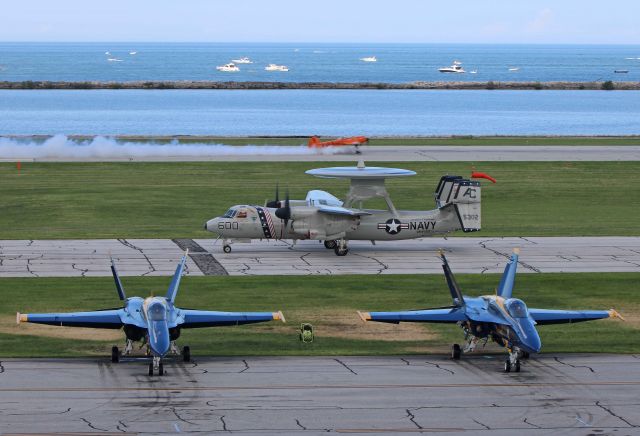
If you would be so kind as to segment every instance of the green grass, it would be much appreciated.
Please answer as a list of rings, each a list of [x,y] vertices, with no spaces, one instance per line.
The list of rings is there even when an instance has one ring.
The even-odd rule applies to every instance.
[[[20,175],[13,163],[0,163],[0,197],[3,203],[0,218],[0,239],[95,238],[146,238],[213,237],[202,229],[205,221],[224,212],[229,206],[237,204],[263,204],[266,198],[272,198],[275,185],[279,180],[282,195],[287,187],[293,198],[304,198],[309,189],[325,189],[341,197],[347,192],[348,181],[319,179],[303,174],[306,169],[336,164],[323,162],[307,163],[248,163],[244,162],[146,163],[124,163],[23,163]],[[640,202],[640,164],[636,162],[486,162],[475,164],[476,168],[498,178],[498,184],[483,183],[483,236],[567,236],[640,235],[640,229],[636,217]],[[388,190],[399,209],[425,210],[434,208],[433,193],[441,174],[470,175],[473,162],[404,162],[389,165],[418,171],[414,178],[388,181]],[[382,201],[374,201],[364,206],[383,207]]]
[[[275,322],[248,326],[185,330],[179,342],[191,345],[196,355],[321,355],[404,354],[445,351],[450,343],[462,341],[462,331],[454,325],[420,325],[415,338],[383,341],[372,335],[370,339],[359,339],[352,333],[380,326],[372,323],[361,325],[355,310],[395,310],[447,305],[451,302],[442,277],[429,275],[305,277],[301,276],[233,277],[184,277],[177,301],[178,306],[216,310],[270,311],[282,310],[287,318],[287,325]],[[611,319],[568,325],[539,327],[545,352],[597,352],[640,353],[637,312],[640,273],[584,273],[579,274],[522,274],[518,277],[515,295],[525,300],[530,307],[578,309],[607,309],[613,307],[629,318],[629,323]],[[112,341],[74,340],[15,334],[30,325],[15,326],[15,312],[69,311],[119,307],[119,302],[110,277],[100,278],[0,278],[3,300],[0,313],[2,357],[64,356],[105,355]],[[129,294],[145,296],[152,292],[163,293],[169,283],[167,278],[126,277],[123,282]],[[497,274],[483,275],[459,275],[458,280],[465,293],[473,296],[490,292],[500,280]],[[316,341],[308,345],[301,344],[296,336],[301,322],[311,322],[316,328]],[[417,325],[404,323],[393,327],[391,337]],[[43,327],[56,334],[70,328]],[[337,323],[341,328],[330,328]]]

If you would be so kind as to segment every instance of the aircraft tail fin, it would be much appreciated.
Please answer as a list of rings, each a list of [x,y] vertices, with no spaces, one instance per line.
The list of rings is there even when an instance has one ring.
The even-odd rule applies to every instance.
[[[450,208],[454,211],[464,232],[480,231],[481,227],[481,187],[480,182],[474,181],[458,176],[448,176],[442,176],[434,194],[437,207],[440,209]]]
[[[182,275],[186,262],[188,255],[188,249],[187,249],[175,271],[174,275],[171,282],[166,295],[167,300],[174,302],[178,291]]]
[[[321,141],[319,139],[317,136],[313,136],[309,139],[308,143],[308,147],[317,147],[319,146]]]
[[[127,297],[119,276],[117,272],[115,262],[113,258],[111,258],[111,269],[115,284],[119,297],[120,300],[124,301]]]
[[[517,269],[518,261],[519,249],[515,248],[513,253],[508,263],[507,263],[499,285],[497,289],[497,295],[502,297],[506,299],[511,298],[515,282],[515,278]]]
[[[439,254],[441,258],[443,263],[442,265],[447,283],[452,297],[454,306],[462,306],[465,304],[463,295],[460,289],[450,268],[447,260],[443,252],[441,250]]]

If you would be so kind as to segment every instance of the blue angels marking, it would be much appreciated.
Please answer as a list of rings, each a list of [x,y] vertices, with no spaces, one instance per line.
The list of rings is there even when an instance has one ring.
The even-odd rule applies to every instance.
[[[390,218],[384,223],[378,223],[378,229],[383,229],[388,233],[392,235],[398,234],[403,229],[408,229],[410,224],[405,223],[401,223],[401,221],[394,218]]]

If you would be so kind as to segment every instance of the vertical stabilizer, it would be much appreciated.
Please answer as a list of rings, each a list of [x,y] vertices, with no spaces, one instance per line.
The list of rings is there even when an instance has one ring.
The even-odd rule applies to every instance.
[[[497,295],[506,299],[511,298],[515,282],[515,278],[517,270],[519,249],[515,248],[509,261],[506,266],[499,285],[497,291]]]
[[[464,306],[464,298],[460,289],[450,268],[447,260],[443,252],[440,252],[440,256],[442,260],[443,264],[442,265],[447,283],[455,306]]]
[[[126,300],[126,295],[119,276],[117,272],[114,260],[111,257],[111,269],[114,280],[119,297],[119,299],[123,301]]]
[[[186,251],[177,267],[168,290],[165,298],[173,303],[175,300],[179,287],[182,275],[187,258],[188,254],[188,249]]]

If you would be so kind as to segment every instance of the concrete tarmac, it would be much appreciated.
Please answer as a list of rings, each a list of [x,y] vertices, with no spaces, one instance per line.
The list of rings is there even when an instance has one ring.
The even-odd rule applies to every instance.
[[[256,435],[341,433],[370,434],[431,433],[511,435],[515,434],[636,435],[640,433],[640,355],[540,355],[525,361],[521,373],[502,373],[503,354],[465,356],[458,362],[443,356],[341,357],[226,357],[198,358],[192,363],[166,361],[166,376],[148,377],[146,361],[133,359],[112,365],[107,357],[90,359],[5,359],[0,363],[0,434],[46,435],[125,434],[215,434],[230,433]]]
[[[111,276],[109,255],[116,260],[120,275],[128,276],[171,276],[186,247],[190,249],[186,273],[192,275],[235,275],[386,274],[415,273],[442,274],[441,264],[437,254],[440,248],[444,249],[455,272],[464,273],[501,273],[514,247],[522,248],[519,271],[524,273],[545,272],[640,272],[640,237],[552,237],[464,238],[429,238],[391,242],[378,242],[375,246],[367,241],[350,241],[350,253],[344,257],[337,256],[317,241],[300,241],[294,246],[284,241],[261,241],[233,244],[231,253],[223,254],[221,241],[210,239],[191,239],[169,240],[158,239],[66,240],[0,240],[0,277],[36,277]]]
[[[223,151],[217,150],[213,144],[208,152],[205,145],[197,152],[180,152],[177,147],[176,155],[171,155],[165,152],[155,155],[150,151],[129,156],[124,150],[121,154],[112,153],[106,154],[97,152],[93,155],[78,157],[71,153],[65,155],[34,158],[27,154],[19,157],[0,159],[0,161],[37,161],[41,162],[86,161],[235,161],[260,162],[270,161],[285,162],[323,162],[327,161],[354,162],[362,158],[366,162],[456,161],[640,161],[640,146],[489,146],[361,146],[362,154],[356,155],[353,148],[318,151],[309,149],[305,146],[279,146],[277,152],[266,146],[261,154],[259,145],[256,152],[249,153],[240,146],[235,149],[227,146]]]

